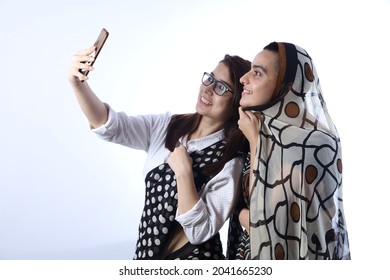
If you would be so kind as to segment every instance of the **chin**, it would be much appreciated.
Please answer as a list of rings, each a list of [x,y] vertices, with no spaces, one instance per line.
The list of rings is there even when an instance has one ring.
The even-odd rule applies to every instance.
[[[202,107],[197,104],[195,108],[195,110],[197,113],[202,115],[204,110],[203,111]]]
[[[246,104],[248,103],[243,102],[241,103],[240,101],[240,106],[243,108],[250,106],[251,105]]]

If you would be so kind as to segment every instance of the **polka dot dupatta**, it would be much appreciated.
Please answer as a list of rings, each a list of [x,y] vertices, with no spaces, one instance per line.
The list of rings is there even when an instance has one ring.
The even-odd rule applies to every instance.
[[[343,206],[342,181],[342,156],[340,139],[335,126],[328,113],[317,73],[312,60],[308,53],[298,46],[288,43],[278,43],[280,67],[274,98],[270,104],[249,108],[254,111],[260,111],[264,117],[261,124],[257,149],[252,190],[250,196],[250,259],[350,259],[349,243]],[[285,91],[279,89],[284,85],[288,85]]]
[[[139,235],[133,260],[160,260],[164,259],[199,260],[213,260],[224,259],[222,244],[218,233],[208,240],[200,244],[192,244],[189,242],[180,249],[174,252],[168,253],[168,247],[176,229],[179,225],[175,218],[178,202],[178,198],[176,180],[175,174],[168,164],[164,163],[151,170],[147,175],[145,181],[146,185],[145,200],[145,204],[141,219],[139,226]],[[222,140],[207,147],[202,150],[197,150],[189,154],[192,159],[193,165],[194,180],[197,192],[200,192],[211,178],[211,176],[205,174],[204,170],[206,166],[213,162],[219,161],[226,143]]]

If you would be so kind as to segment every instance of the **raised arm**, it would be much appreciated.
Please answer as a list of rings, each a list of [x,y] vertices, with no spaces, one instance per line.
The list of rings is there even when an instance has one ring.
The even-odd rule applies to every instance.
[[[68,77],[70,83],[72,87],[80,107],[87,118],[90,124],[94,128],[99,127],[107,122],[108,114],[107,109],[103,102],[98,98],[89,86],[86,80],[89,78],[83,74],[79,70],[81,69],[91,71],[93,71],[93,67],[86,64],[86,62],[94,60],[94,57],[90,55],[95,51],[95,47],[92,47],[81,51],[72,56],[71,62],[69,70]]]

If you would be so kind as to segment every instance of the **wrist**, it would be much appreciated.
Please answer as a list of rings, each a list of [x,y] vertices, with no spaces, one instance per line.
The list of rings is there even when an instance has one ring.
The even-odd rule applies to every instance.
[[[175,172],[175,176],[177,181],[184,181],[188,179],[188,178],[192,178],[192,171],[190,170],[184,171],[186,170],[180,170],[182,171],[177,171]]]

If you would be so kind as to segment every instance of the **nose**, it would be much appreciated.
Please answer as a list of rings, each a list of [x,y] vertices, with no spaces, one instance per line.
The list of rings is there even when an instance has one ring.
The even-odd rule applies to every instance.
[[[247,79],[246,78],[247,73],[245,74],[241,77],[239,81],[240,81],[240,83],[244,85],[245,84]]]
[[[205,93],[206,93],[210,95],[214,94],[213,93],[214,87],[214,83],[211,83],[211,84],[204,87],[206,88]]]

